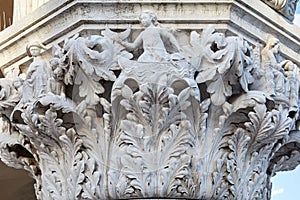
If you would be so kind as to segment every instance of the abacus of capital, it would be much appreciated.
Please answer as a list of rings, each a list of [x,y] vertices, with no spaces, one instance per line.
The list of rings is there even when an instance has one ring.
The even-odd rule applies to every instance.
[[[270,199],[272,184],[270,180],[277,172],[294,169],[300,163],[299,101],[299,67],[300,28],[292,24],[297,1],[227,0],[208,1],[204,0],[192,1],[184,0],[146,1],[126,0],[122,1],[52,0],[45,3],[0,33],[0,65],[4,77],[0,79],[0,108],[1,112],[0,155],[2,161],[11,167],[27,170],[35,181],[35,191],[37,199],[235,199]]]

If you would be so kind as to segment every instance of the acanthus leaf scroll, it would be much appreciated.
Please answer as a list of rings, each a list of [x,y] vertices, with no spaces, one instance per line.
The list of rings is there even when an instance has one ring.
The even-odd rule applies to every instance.
[[[107,81],[115,81],[116,78],[114,74],[110,69],[112,66],[115,58],[114,54],[115,50],[111,40],[110,39],[99,36],[92,35],[87,38],[83,38],[76,35],[70,39],[66,40],[64,46],[62,50],[59,50],[65,52],[60,60],[61,66],[65,72],[64,83],[67,85],[73,85],[79,87],[79,96],[83,98],[88,104],[92,105],[96,105],[100,100],[98,94],[104,93],[104,88],[99,81],[103,79]]]
[[[63,45],[53,47],[53,58],[49,63],[39,57],[34,67],[44,67],[49,64],[52,70],[49,84],[37,87],[32,84],[32,76],[22,80],[9,81],[1,79],[0,103],[2,128],[0,148],[1,159],[9,165],[29,170],[36,181],[36,195],[38,199],[102,199],[151,198],[226,199],[269,199],[270,178],[276,171],[292,169],[300,161],[299,150],[296,145],[292,151],[286,151],[292,146],[299,143],[299,133],[297,129],[298,107],[294,105],[298,100],[298,94],[293,91],[297,87],[298,81],[292,73],[295,67],[291,61],[277,61],[274,55],[281,52],[269,49],[266,45],[261,62],[254,66],[256,59],[253,52],[254,46],[237,36],[227,36],[209,26],[200,33],[194,31],[190,32],[190,43],[181,45],[169,29],[158,23],[156,14],[152,11],[144,11],[141,16],[141,22],[145,29],[130,43],[134,30],[128,30],[115,32],[107,28],[102,31],[103,35],[93,35],[86,37],[76,36],[65,40]],[[279,68],[282,80],[286,85],[282,91],[290,98],[277,98],[273,94],[281,94],[282,90],[262,87],[257,81],[262,81],[254,73],[258,66],[265,70],[270,70],[275,65]],[[22,87],[23,81],[37,94],[28,99]],[[145,49],[143,53],[136,55],[135,48]],[[44,79],[33,72],[34,78],[38,80]],[[272,54],[275,59],[271,62]]]
[[[221,105],[225,102],[227,97],[230,97],[233,93],[232,87],[238,83],[243,91],[247,92],[249,84],[253,83],[253,78],[250,72],[252,70],[253,66],[251,55],[252,53],[252,49],[248,44],[238,37],[225,37],[225,35],[221,33],[216,33],[213,27],[209,26],[206,30],[203,31],[201,38],[198,33],[194,32],[191,33],[191,39],[192,51],[197,53],[193,55],[193,60],[196,61],[195,66],[198,73],[196,79],[197,83],[205,83],[207,86],[207,91],[211,96],[212,103],[216,105]]]

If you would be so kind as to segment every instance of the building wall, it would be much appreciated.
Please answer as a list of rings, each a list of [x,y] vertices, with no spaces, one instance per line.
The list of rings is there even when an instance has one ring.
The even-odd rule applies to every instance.
[[[0,31],[9,26],[10,24],[11,26],[13,15],[13,0],[0,0]]]

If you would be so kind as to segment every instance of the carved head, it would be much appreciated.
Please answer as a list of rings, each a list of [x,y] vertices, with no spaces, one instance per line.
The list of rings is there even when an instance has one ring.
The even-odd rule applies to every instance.
[[[57,81],[63,81],[64,79],[64,72],[62,68],[60,67],[58,67],[53,71],[54,77]]]
[[[294,71],[296,69],[296,65],[291,61],[287,61],[287,62],[284,66],[284,70],[289,71]]]
[[[61,65],[60,66],[60,62],[59,58],[55,57],[51,60],[50,61],[50,65],[53,72],[53,77],[58,81],[62,81],[64,78],[64,71]]]
[[[27,45],[26,50],[28,56],[31,57],[35,57],[40,55],[41,54],[41,50],[44,49],[46,49],[38,42],[34,42],[32,43]]]
[[[141,23],[144,27],[147,27],[151,25],[151,24],[156,25],[158,23],[157,20],[157,15],[155,14],[156,13],[150,10],[146,10],[142,12],[139,18]]]
[[[277,38],[271,37],[268,41],[266,47],[267,49],[273,51],[271,52],[275,54],[279,53],[280,49],[279,40]]]
[[[23,86],[24,80],[18,77],[15,79],[14,78],[13,85],[18,91],[20,87],[21,88]]]

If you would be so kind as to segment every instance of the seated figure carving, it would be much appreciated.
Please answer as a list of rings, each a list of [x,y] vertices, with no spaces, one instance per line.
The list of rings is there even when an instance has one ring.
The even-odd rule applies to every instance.
[[[65,97],[65,90],[63,80],[64,82],[64,70],[62,66],[61,67],[61,62],[59,58],[63,56],[61,48],[57,45],[55,45],[51,48],[53,48],[53,53],[54,57],[50,60],[50,66],[52,70],[52,77],[50,77],[48,83],[49,81],[48,87],[49,85],[49,91],[54,94],[60,96]]]
[[[270,67],[271,69],[271,74],[274,78],[274,82],[273,85],[268,92],[272,95],[278,94],[279,93],[283,94],[285,89],[284,82],[285,82],[284,73],[284,68],[285,64],[289,61],[285,60],[280,62],[278,62],[276,56],[279,54],[280,48],[279,40],[273,37],[268,40],[268,41],[266,45],[263,49],[261,53],[262,57],[262,66],[263,68]]]
[[[262,61],[261,65],[264,70],[264,76],[272,78],[265,82],[265,86],[264,91],[270,95],[277,98],[284,97],[288,97],[288,102],[292,110],[294,111],[298,109],[298,91],[299,87],[297,83],[297,77],[296,75],[297,67],[292,61],[288,60],[284,60],[279,62],[277,57],[280,51],[280,44],[278,39],[271,37],[268,41],[265,47],[261,53],[262,57]]]
[[[159,24],[157,20],[157,15],[153,11],[147,10],[142,12],[140,16],[140,21],[145,30],[141,32],[139,36],[135,40],[133,43],[131,43],[124,41],[119,38],[115,38],[119,43],[129,50],[134,50],[142,46],[144,52],[139,56],[138,61],[141,62],[158,62],[172,60],[181,59],[180,53],[180,48],[178,43],[176,39],[166,28],[162,28]]]
[[[53,78],[52,76],[49,80],[49,88],[52,93],[56,95],[63,96],[65,96],[63,81],[64,76],[64,72],[62,68],[62,67],[59,66],[59,63],[58,59],[55,58],[51,60],[50,63],[53,73]]]
[[[119,47],[121,44],[121,51],[125,49],[132,51],[143,48],[143,53],[135,60],[131,60],[122,54],[123,52],[119,54],[118,60],[118,64],[122,70],[118,78],[114,84],[114,91],[121,90],[125,84],[130,87],[133,91],[140,85],[147,83],[162,85],[172,86],[176,92],[188,86],[194,90],[195,98],[200,99],[200,94],[197,90],[197,84],[193,78],[194,76],[194,69],[193,67],[184,56],[184,52],[182,51],[176,38],[168,29],[161,26],[158,21],[157,16],[153,11],[146,10],[141,13],[139,18],[142,25],[145,28],[132,43],[124,40],[130,35],[130,29],[120,33],[121,32],[116,33],[108,29],[104,30],[104,35],[115,41]],[[119,95],[115,92],[112,96],[112,102],[115,98],[114,94]]]

